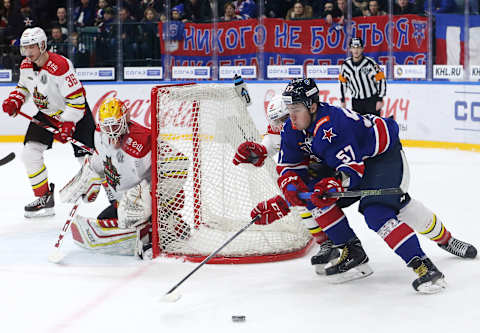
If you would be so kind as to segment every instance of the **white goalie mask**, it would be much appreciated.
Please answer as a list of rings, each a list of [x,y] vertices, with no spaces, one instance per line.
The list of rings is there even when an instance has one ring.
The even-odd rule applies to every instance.
[[[37,27],[34,28],[27,28],[22,34],[20,41],[20,52],[22,56],[26,56],[25,47],[31,45],[37,44],[39,47],[41,55],[47,50],[47,37],[43,29]]]
[[[281,95],[277,95],[272,98],[267,107],[267,112],[266,110],[267,118],[268,123],[275,129],[281,130],[283,124],[289,115],[288,111],[284,102]]]

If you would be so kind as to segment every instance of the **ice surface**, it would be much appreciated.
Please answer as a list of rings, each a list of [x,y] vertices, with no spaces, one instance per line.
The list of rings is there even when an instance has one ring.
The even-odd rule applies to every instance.
[[[13,151],[18,155],[15,160],[1,167],[2,176],[0,238],[0,332],[243,332],[446,332],[475,332],[480,324],[480,260],[463,260],[446,253],[429,240],[421,238],[423,248],[446,276],[448,287],[444,293],[426,296],[415,293],[410,284],[415,276],[375,233],[369,230],[354,206],[345,211],[369,255],[374,274],[368,278],[341,285],[328,285],[323,277],[315,275],[309,261],[316,247],[304,258],[276,263],[244,265],[205,265],[177,290],[184,296],[176,303],[159,302],[160,298],[197,265],[173,259],[160,259],[149,262],[138,261],[132,257],[94,255],[74,246],[69,233],[63,245],[66,256],[60,265],[50,264],[47,258],[71,207],[57,201],[55,218],[23,219],[23,206],[34,199],[21,160],[21,144],[2,143],[0,147],[0,158]],[[480,182],[480,153],[434,149],[406,148],[412,176],[410,193],[437,213],[456,237],[480,246],[479,196]],[[46,155],[49,178],[59,189],[77,172],[79,165],[73,157],[71,147],[57,143]],[[79,213],[85,216],[96,216],[108,201],[102,196],[93,204],[80,206]],[[231,322],[232,315],[245,315],[247,321],[240,323]]]

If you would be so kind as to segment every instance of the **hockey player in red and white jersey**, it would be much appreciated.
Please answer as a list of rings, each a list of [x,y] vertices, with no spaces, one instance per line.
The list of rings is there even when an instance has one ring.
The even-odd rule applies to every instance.
[[[265,159],[273,156],[279,152],[281,139],[280,134],[283,122],[288,116],[288,112],[284,104],[281,96],[274,96],[267,106],[266,115],[268,122],[267,133],[265,134],[261,143],[249,141],[242,143],[237,149],[236,154],[232,162],[236,165],[243,163],[250,163],[257,167],[263,166]],[[343,214],[340,209],[333,215],[329,214],[322,216],[313,217],[311,211],[303,207],[299,207],[299,212],[303,223],[316,242],[320,246],[319,250],[311,259],[311,264],[315,266],[315,270],[317,274],[324,274],[324,266],[339,257],[340,251],[333,247],[333,243],[330,241],[317,222],[317,219],[332,218],[342,218]],[[322,167],[321,174],[327,172],[326,176],[333,172]],[[264,224],[269,223],[264,220]],[[312,161],[312,164],[316,162]]]
[[[70,61],[63,56],[47,51],[47,38],[44,31],[40,27],[26,29],[20,39],[20,46],[21,54],[25,57],[20,66],[20,77],[16,87],[2,103],[3,111],[14,118],[27,100],[32,99],[38,110],[34,118],[58,129],[58,134],[54,135],[43,128],[38,126],[31,122],[25,135],[24,146],[22,157],[34,194],[39,198],[25,207],[25,217],[30,217],[54,215],[54,200],[53,196],[54,184],[49,187],[47,170],[44,160],[44,151],[52,147],[53,138],[65,144],[70,136],[89,147],[93,147],[93,135],[95,127],[93,117],[86,101],[84,88],[75,73],[75,69]],[[75,157],[82,157],[88,153],[74,145],[73,147]]]
[[[99,129],[95,133],[95,148],[98,153],[87,157],[76,176],[59,191],[62,202],[74,203],[82,196],[84,201],[91,202],[96,199],[102,182],[106,181],[111,204],[99,214],[97,218],[88,218],[77,215],[72,222],[71,228],[74,241],[78,245],[89,250],[106,254],[137,255],[143,258],[145,250],[150,248],[149,230],[151,226],[150,218],[152,213],[150,188],[152,159],[151,158],[151,130],[129,120],[129,113],[124,103],[115,97],[103,102],[99,110]],[[162,194],[159,203],[160,209],[168,210],[174,222],[168,225],[184,223],[178,211],[183,207],[184,198],[183,187],[187,177],[189,162],[187,157],[177,151],[175,165],[170,167],[167,161],[159,169],[164,178],[159,188]],[[173,150],[168,144],[160,142],[159,153],[166,149]],[[179,230],[189,230],[185,227],[170,231],[174,233]],[[174,236],[186,238],[186,234]]]

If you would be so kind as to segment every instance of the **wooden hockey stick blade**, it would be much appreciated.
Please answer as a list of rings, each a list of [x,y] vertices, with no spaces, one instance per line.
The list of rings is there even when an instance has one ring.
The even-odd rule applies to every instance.
[[[329,198],[356,197],[372,196],[387,195],[396,195],[405,193],[399,188],[385,188],[381,189],[374,189],[356,190],[341,192],[329,192],[324,195],[324,197]],[[309,200],[313,192],[305,192],[299,194],[299,197],[304,200]]]
[[[12,152],[10,153],[6,156],[4,158],[0,159],[0,166],[3,165],[7,164],[8,163],[14,159],[15,158],[15,154],[16,153]]]

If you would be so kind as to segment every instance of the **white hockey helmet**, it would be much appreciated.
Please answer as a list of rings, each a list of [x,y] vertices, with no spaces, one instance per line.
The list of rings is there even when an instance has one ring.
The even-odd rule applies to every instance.
[[[286,119],[289,115],[288,111],[281,95],[277,95],[272,98],[267,107],[266,113],[267,115],[267,120],[271,126],[277,129],[281,129],[282,126]]]
[[[116,97],[110,98],[102,102],[99,111],[99,125],[101,132],[105,133],[110,139],[117,140],[124,134],[128,132],[129,111],[124,103]]]
[[[38,44],[41,54],[47,51],[47,37],[43,29],[37,27],[32,28],[27,28],[22,34],[20,41],[20,52],[22,56],[26,56],[24,47],[31,45]]]

